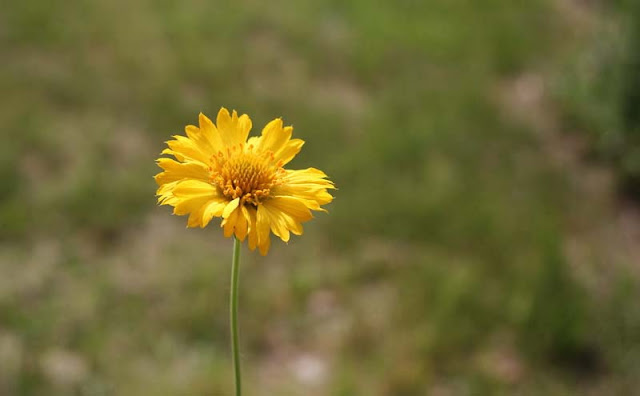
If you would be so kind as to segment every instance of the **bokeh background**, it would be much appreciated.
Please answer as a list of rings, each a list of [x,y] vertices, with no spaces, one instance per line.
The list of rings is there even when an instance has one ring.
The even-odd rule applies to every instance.
[[[213,225],[204,230],[185,229],[186,220],[155,204],[154,161],[170,137],[196,121],[199,111],[214,117],[221,105],[252,116],[255,135],[267,121],[281,115],[307,143],[291,167],[321,167],[337,183],[336,200],[290,243],[275,242],[266,259],[243,248],[240,309],[241,348],[247,395],[638,395],[640,375],[640,3],[636,1],[526,0],[450,1],[269,1],[75,0],[66,2],[28,0],[3,2],[0,11],[0,395],[230,395],[233,381],[228,340],[228,294],[232,243]]]

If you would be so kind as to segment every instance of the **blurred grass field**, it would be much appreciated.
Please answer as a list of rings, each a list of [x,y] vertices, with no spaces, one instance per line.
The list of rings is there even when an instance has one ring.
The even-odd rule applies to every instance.
[[[621,127],[619,92],[605,75],[588,69],[594,56],[605,65],[634,65],[599,49],[616,48],[633,30],[625,9],[575,0],[383,2],[327,2],[85,1],[60,3],[31,0],[5,3],[0,14],[0,128],[0,315],[0,395],[231,395],[232,376],[228,338],[228,298],[231,244],[214,225],[204,230],[185,229],[186,220],[155,204],[154,161],[168,139],[196,121],[199,111],[214,117],[221,105],[252,116],[255,135],[266,122],[281,115],[307,143],[291,168],[317,167],[327,172],[339,188],[332,204],[287,245],[276,241],[265,259],[243,248],[240,301],[241,348],[247,395],[631,395],[640,387],[640,308],[638,275],[640,211],[620,194],[619,185],[633,185],[637,126]],[[602,147],[600,135],[631,130],[629,137]],[[616,74],[620,88],[634,74]],[[606,152],[594,162],[590,152]]]

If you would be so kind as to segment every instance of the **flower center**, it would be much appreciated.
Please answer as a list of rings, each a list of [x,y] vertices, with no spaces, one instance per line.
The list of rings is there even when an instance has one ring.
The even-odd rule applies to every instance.
[[[277,182],[277,176],[283,169],[275,163],[272,152],[257,154],[250,149],[245,152],[241,146],[239,151],[236,147],[229,151],[226,157],[220,152],[214,163],[219,166],[212,168],[212,179],[226,197],[231,200],[241,198],[241,204],[248,203],[256,205],[269,196],[270,190]]]

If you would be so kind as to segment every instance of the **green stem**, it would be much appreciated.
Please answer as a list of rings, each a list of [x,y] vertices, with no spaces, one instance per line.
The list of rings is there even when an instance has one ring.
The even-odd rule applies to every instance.
[[[241,375],[239,355],[238,338],[237,313],[238,297],[238,282],[239,264],[240,248],[241,242],[234,237],[234,244],[231,279],[230,306],[230,320],[232,344],[232,349],[235,378],[235,382],[236,396],[241,396]]]

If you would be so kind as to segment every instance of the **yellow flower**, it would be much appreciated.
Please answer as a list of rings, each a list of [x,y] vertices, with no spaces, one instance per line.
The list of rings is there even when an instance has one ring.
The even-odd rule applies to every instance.
[[[291,138],[293,127],[284,127],[281,119],[275,119],[265,126],[260,137],[247,138],[252,125],[250,118],[245,114],[238,117],[236,110],[230,115],[227,109],[221,107],[215,124],[203,114],[199,114],[199,127],[190,125],[185,128],[187,137],[177,135],[167,143],[169,147],[161,153],[173,155],[175,159],[161,157],[156,162],[164,171],[156,175],[158,203],[174,207],[173,214],[189,215],[187,227],[204,227],[215,217],[222,217],[221,225],[227,238],[234,235],[242,242],[248,236],[249,248],[253,250],[258,247],[262,255],[266,255],[270,246],[270,231],[287,243],[291,233],[298,235],[303,233],[302,223],[313,218],[311,210],[326,211],[321,206],[332,201],[333,197],[326,190],[335,188],[322,171],[312,168],[300,170],[291,170],[283,168],[300,150],[305,141]]]

